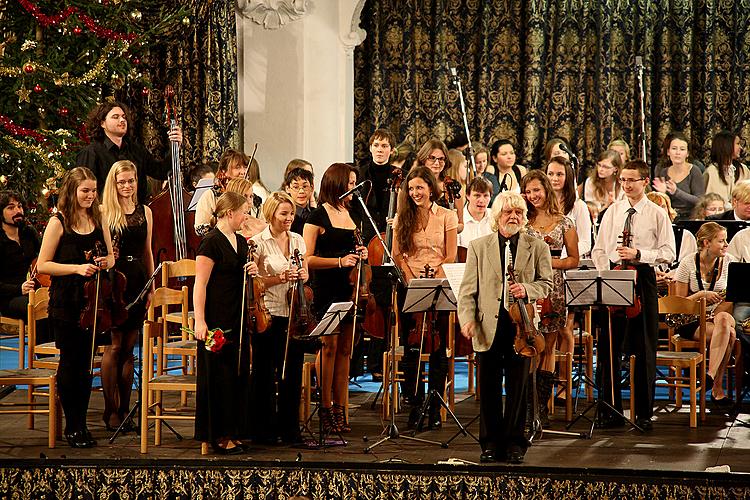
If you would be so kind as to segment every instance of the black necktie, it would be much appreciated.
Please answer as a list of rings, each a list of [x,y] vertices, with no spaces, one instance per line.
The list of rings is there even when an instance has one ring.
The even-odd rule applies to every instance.
[[[631,207],[627,211],[627,216],[624,225],[624,233],[628,233],[629,234],[631,238],[631,243],[632,241],[632,233],[631,228],[632,222],[632,218],[636,211],[635,209]]]

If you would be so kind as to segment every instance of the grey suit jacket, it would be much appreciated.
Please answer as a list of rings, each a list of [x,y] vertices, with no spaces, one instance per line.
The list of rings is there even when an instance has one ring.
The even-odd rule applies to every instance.
[[[471,241],[467,253],[466,267],[460,289],[458,304],[458,315],[460,324],[464,325],[471,321],[478,322],[478,330],[473,339],[474,351],[481,352],[489,350],[494,340],[503,293],[503,271],[501,267],[498,234],[493,233]],[[540,240],[524,233],[520,233],[514,263],[514,267],[517,279],[525,287],[528,300],[532,301],[549,296],[553,282],[550,251],[547,244]],[[514,331],[506,333],[511,337],[515,335]]]

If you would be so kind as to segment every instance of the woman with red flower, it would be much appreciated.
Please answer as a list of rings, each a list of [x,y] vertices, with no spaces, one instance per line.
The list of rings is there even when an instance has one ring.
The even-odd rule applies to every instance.
[[[217,454],[239,454],[245,450],[240,440],[244,435],[249,397],[248,386],[250,360],[249,333],[243,334],[240,359],[240,321],[242,306],[243,276],[245,271],[254,276],[258,271],[257,264],[247,261],[248,244],[238,232],[248,216],[249,205],[245,197],[238,193],[226,192],[218,199],[212,222],[213,228],[206,234],[199,247],[196,259],[196,274],[193,297],[195,316],[195,337],[198,341],[195,439],[210,443]],[[221,337],[225,340],[223,347],[217,349]],[[208,339],[213,345],[206,349]]]

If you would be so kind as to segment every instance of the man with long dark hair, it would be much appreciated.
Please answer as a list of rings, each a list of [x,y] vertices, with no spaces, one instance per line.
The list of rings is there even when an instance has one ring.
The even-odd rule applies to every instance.
[[[108,172],[114,163],[121,160],[129,160],[135,164],[138,172],[138,196],[140,204],[147,200],[147,176],[162,180],[166,179],[171,167],[171,148],[162,161],[157,161],[144,146],[134,140],[130,131],[132,116],[127,106],[119,101],[99,103],[89,114],[86,126],[92,142],[79,153],[76,164],[87,167],[96,175],[98,191],[102,192]],[[168,133],[170,141],[182,142],[182,131],[178,128]]]

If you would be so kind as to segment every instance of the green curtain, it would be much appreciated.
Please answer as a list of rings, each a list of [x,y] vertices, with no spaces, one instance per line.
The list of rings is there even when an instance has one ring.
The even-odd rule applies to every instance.
[[[688,133],[693,157],[708,159],[712,134],[725,127],[749,136],[750,88],[747,75],[750,62],[750,10],[746,2],[727,0],[546,0],[368,0],[361,15],[361,27],[368,33],[364,43],[355,49],[355,156],[359,159],[367,157],[367,139],[376,127],[388,127],[399,137],[420,145],[433,135],[447,141],[463,130],[458,93],[445,67],[456,66],[463,86],[472,141],[488,145],[500,137],[514,141],[520,163],[538,167],[546,140],[556,136],[565,137],[588,166],[613,138],[622,138],[630,144],[632,157],[637,156],[640,126],[635,57],[644,57],[645,131],[648,162],[658,159],[664,136],[672,129]]]
[[[170,41],[152,46],[143,65],[155,87],[146,99],[136,89],[126,98],[137,114],[137,128],[144,143],[155,155],[162,155],[166,148],[164,101],[163,90],[168,83],[175,88],[178,119],[184,135],[180,158],[183,170],[204,161],[217,160],[225,148],[240,146],[237,79],[238,75],[235,13],[234,3],[221,0],[172,0],[192,10],[191,27],[188,37]]]

